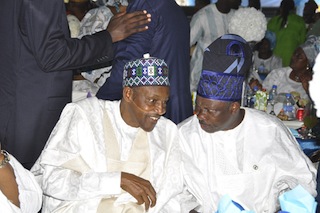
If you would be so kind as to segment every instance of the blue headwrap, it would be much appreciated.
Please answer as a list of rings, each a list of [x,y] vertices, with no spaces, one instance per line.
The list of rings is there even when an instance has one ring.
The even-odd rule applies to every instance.
[[[271,51],[272,50],[275,48],[276,44],[276,34],[274,32],[270,31],[267,30],[265,34],[265,38],[269,40],[270,44]]]
[[[241,99],[243,82],[245,79],[252,63],[252,51],[248,43],[240,36],[232,34],[226,34],[214,41],[204,52],[202,71],[198,87],[197,94],[202,97],[214,100],[229,101],[237,101]]]

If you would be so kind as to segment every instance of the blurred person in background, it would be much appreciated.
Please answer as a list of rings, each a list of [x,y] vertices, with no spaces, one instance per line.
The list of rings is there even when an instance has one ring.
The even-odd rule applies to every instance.
[[[276,45],[274,49],[274,54],[279,57],[282,58],[282,62],[284,67],[289,66],[292,55],[296,48],[300,45],[305,42],[307,30],[306,32],[306,26],[303,18],[295,13],[296,11],[294,0],[282,0],[280,6],[279,10],[280,14],[273,17],[268,21],[267,29],[275,33],[276,35]]]
[[[190,24],[190,47],[193,47],[195,45],[191,58],[190,63],[190,88],[191,92],[195,92],[200,78],[202,64],[203,52],[206,47],[212,42],[219,37],[227,33],[228,33],[228,22],[232,15],[234,10],[238,9],[241,3],[241,0],[218,0],[216,3],[207,5],[195,13],[192,17]]]

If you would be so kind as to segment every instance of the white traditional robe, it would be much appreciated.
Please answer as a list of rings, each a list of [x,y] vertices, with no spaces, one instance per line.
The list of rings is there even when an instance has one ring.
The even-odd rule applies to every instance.
[[[296,82],[290,79],[289,76],[293,68],[289,67],[284,67],[282,68],[271,71],[264,80],[262,84],[263,88],[264,88],[268,91],[270,91],[273,85],[277,85],[277,90],[278,94],[281,93],[286,93],[297,92],[299,93],[301,98],[309,101],[309,97],[303,87],[301,83],[302,82]]]
[[[179,132],[182,149],[185,154],[183,157],[184,167],[183,165],[184,174],[188,190],[195,195],[199,204],[198,211],[206,213],[211,213],[216,211],[219,200],[224,195],[228,194],[233,200],[241,205],[247,210],[251,210],[257,213],[274,213],[279,207],[278,198],[281,193],[287,190],[291,189],[300,184],[309,192],[314,196],[316,195],[316,170],[312,163],[304,154],[288,128],[276,117],[254,109],[245,108],[245,117],[241,124],[232,130],[215,132],[210,134],[201,129],[196,115],[179,124]]]
[[[219,12],[215,4],[209,4],[203,8],[193,15],[190,24],[190,45],[191,47],[196,44],[194,51],[193,51],[190,63],[191,74],[190,79],[190,87],[192,92],[196,91],[202,70],[203,52],[211,43],[219,37],[227,33],[228,33],[228,21],[234,12],[234,10],[226,14]]]
[[[136,202],[132,196],[127,193],[119,197],[121,192],[120,183],[120,172],[108,172],[107,159],[104,139],[108,137],[108,132],[103,131],[104,127],[103,114],[106,110],[114,130],[116,139],[119,143],[120,157],[123,162],[127,160],[134,140],[139,129],[127,125],[123,120],[120,114],[120,101],[105,101],[92,97],[76,103],[71,103],[66,106],[43,151],[32,170],[38,179],[44,191],[44,203],[42,212],[82,212],[87,213],[96,212],[102,198],[118,197],[116,203]],[[168,119],[161,117],[152,132],[147,133],[150,150],[151,166],[150,180],[157,193],[157,205],[149,210],[149,212],[185,212],[181,208],[179,198],[188,198],[181,195],[183,188],[183,180],[181,172],[181,152],[178,141],[178,133],[176,125]],[[67,169],[76,167],[77,165],[79,169]]]
[[[266,74],[270,73],[272,70],[282,68],[282,59],[280,57],[273,55],[269,58],[267,59],[263,59],[259,58],[258,53],[258,51],[256,51],[254,52],[253,65],[256,70],[258,70],[262,63],[264,65],[265,71]]]
[[[40,210],[42,203],[42,191],[40,187],[36,181],[35,178],[31,172],[23,167],[11,154],[10,157],[10,162],[9,162],[13,169],[18,187],[19,193],[20,208],[19,208],[9,201],[5,195],[0,191],[0,213],[36,213]]]

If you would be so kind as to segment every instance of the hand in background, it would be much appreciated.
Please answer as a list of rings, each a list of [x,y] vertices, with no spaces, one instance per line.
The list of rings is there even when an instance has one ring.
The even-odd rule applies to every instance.
[[[129,193],[138,201],[138,205],[145,203],[145,210],[147,211],[150,207],[154,207],[156,203],[156,193],[153,187],[150,182],[132,174],[121,172],[121,188]]]
[[[146,30],[148,29],[147,25],[151,20],[151,16],[149,13],[148,15],[146,11],[135,11],[137,12],[127,13],[125,12],[119,13],[112,17],[108,25],[107,30],[110,34],[112,38],[112,41],[115,42],[122,40],[135,33],[141,32]]]

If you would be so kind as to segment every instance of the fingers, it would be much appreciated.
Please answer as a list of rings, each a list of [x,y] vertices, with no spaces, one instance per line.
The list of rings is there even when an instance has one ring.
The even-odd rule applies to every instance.
[[[145,207],[147,211],[150,207],[154,207],[156,204],[156,192],[149,181],[146,180],[132,174],[131,174],[123,172],[121,174],[121,188],[129,193],[137,200],[139,205],[145,203]]]
[[[150,201],[148,197],[148,196],[145,195],[147,194],[142,194],[142,198],[145,204],[145,209],[147,212],[150,206]]]
[[[143,10],[145,11],[137,11],[130,13],[126,14],[126,19],[130,20],[131,23],[139,22],[140,21],[144,21],[144,23],[147,23],[151,21],[151,14],[148,14],[147,11]]]
[[[130,34],[131,34],[144,31],[149,28],[148,27],[147,25],[150,21],[151,23],[151,15],[149,14],[145,11],[141,14],[140,10],[139,12],[136,12],[128,14],[127,13],[128,17],[128,30]]]
[[[108,25],[107,29],[111,36],[113,42],[116,42],[126,38],[131,35],[135,33],[141,32],[147,30],[148,28],[147,24],[151,21],[151,16],[149,13],[148,15],[146,11],[135,11],[137,12],[127,13],[123,12],[115,15],[111,19]]]
[[[148,196],[148,200],[149,202],[148,206],[150,206],[150,200],[151,202],[151,207],[154,207],[156,204],[156,192],[149,181],[148,180],[147,186],[143,184],[144,191],[145,191]]]

